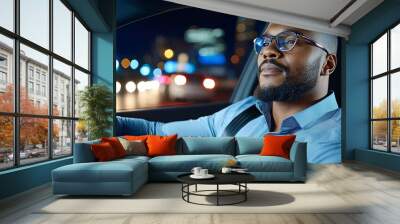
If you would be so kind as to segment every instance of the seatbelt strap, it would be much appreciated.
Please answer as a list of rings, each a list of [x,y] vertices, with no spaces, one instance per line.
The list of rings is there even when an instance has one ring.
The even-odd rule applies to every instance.
[[[235,136],[236,133],[249,122],[254,119],[258,117],[262,114],[255,105],[253,105],[245,110],[239,114],[228,124],[223,133],[222,136]]]

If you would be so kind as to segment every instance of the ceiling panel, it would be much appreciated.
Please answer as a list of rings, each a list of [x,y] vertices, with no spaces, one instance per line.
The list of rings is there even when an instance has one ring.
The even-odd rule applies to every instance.
[[[350,34],[351,30],[351,25],[357,21],[363,16],[384,1],[382,0],[246,0],[165,0],[167,1],[185,5],[214,11],[268,22],[277,23],[310,30],[327,33],[347,38]]]
[[[384,0],[167,0],[163,1],[159,0],[117,0],[117,19],[118,27],[120,28],[128,24],[142,20],[158,14],[181,9],[189,6],[258,20],[283,24],[295,27],[328,33],[347,38],[351,31],[350,26],[356,22],[366,14],[381,3]]]
[[[313,18],[322,19],[328,21],[332,18],[343,8],[352,0],[289,0],[253,0],[249,1],[237,0],[226,0],[224,1],[239,3],[267,9],[272,9],[284,12]]]

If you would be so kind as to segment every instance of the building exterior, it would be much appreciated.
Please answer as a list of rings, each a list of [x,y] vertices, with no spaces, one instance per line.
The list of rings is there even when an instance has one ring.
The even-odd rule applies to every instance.
[[[20,80],[21,92],[25,89],[28,99],[31,101],[34,108],[49,108],[49,96],[53,95],[53,115],[63,117],[72,117],[72,76],[56,69],[54,69],[53,76],[53,89],[52,94],[49,94],[49,70],[48,66],[41,63],[33,58],[27,57],[23,51],[21,51],[20,58]],[[4,94],[7,90],[7,86],[14,84],[13,61],[14,60],[12,47],[0,42],[0,94]],[[55,142],[56,145],[63,142],[71,142],[72,132],[67,130],[72,130],[71,123],[66,120],[59,120],[59,128],[58,141]],[[76,86],[80,81],[75,81]],[[79,101],[75,103],[79,106]],[[77,96],[77,101],[79,100]]]

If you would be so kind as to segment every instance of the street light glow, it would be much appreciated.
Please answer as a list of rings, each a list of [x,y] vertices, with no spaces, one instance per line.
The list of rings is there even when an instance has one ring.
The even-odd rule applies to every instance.
[[[187,78],[183,75],[178,75],[174,77],[174,83],[179,86],[181,85],[185,85],[187,81]]]
[[[117,81],[116,84],[116,93],[119,93],[121,89],[121,86],[120,82]]]
[[[166,49],[164,52],[164,54],[165,58],[170,59],[174,56],[174,51],[171,49]]]
[[[138,68],[139,64],[138,60],[134,59],[133,59],[130,64],[130,67],[134,70]]]
[[[206,78],[205,80],[204,78],[202,85],[203,83],[203,86],[207,89],[213,89],[215,86],[215,82],[214,80],[210,78]]]
[[[126,85],[125,87],[126,89],[129,93],[133,93],[136,89],[136,85],[133,81],[129,81]]]
[[[151,70],[149,65],[146,64],[144,65],[140,68],[140,73],[144,76],[145,76],[149,75],[151,71],[149,70]]]

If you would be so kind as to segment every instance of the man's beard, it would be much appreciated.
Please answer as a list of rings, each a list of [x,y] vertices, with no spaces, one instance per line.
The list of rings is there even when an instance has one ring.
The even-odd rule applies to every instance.
[[[285,77],[285,81],[281,85],[274,87],[266,87],[262,88],[259,83],[255,91],[255,96],[261,100],[266,102],[271,101],[282,101],[286,102],[297,101],[301,99],[304,95],[307,92],[316,86],[319,74],[319,60],[316,60],[315,62],[307,66],[304,70],[302,74],[289,74],[286,72],[287,76]],[[277,65],[275,61],[270,61],[270,63]]]

